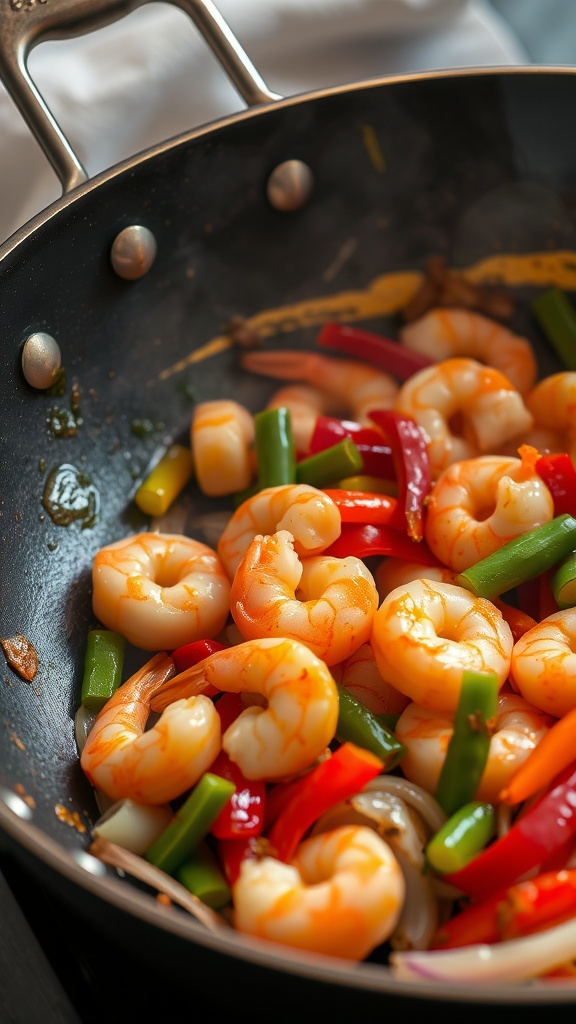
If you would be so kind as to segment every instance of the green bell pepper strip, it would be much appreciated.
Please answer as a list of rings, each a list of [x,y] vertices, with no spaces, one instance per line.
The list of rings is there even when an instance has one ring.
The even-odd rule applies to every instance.
[[[290,413],[287,408],[279,407],[262,410],[254,415],[255,439],[255,448],[258,472],[258,489],[289,484],[296,482],[296,455],[290,420]]]
[[[476,801],[470,801],[459,808],[444,824],[428,843],[425,850],[427,863],[439,874],[460,870],[485,847],[496,831],[496,814],[493,804]]]
[[[349,741],[373,753],[382,760],[384,770],[392,770],[401,760],[407,748],[397,739],[387,726],[383,716],[375,715],[343,686],[337,683],[339,707],[336,736],[341,743]]]
[[[551,585],[555,600],[559,609],[573,608],[576,604],[576,552],[571,552],[568,556],[559,563],[551,578]]]
[[[343,440],[324,450],[299,461],[296,467],[296,481],[300,484],[306,484],[319,488],[326,486],[344,477],[359,473],[363,470],[363,460],[360,452],[353,440],[346,436]]]
[[[91,630],[88,635],[81,692],[81,704],[92,710],[99,711],[120,685],[125,655],[125,638],[117,632],[106,630]]]
[[[231,901],[231,892],[227,881],[214,855],[206,843],[201,842],[176,871],[176,879],[192,893],[213,909],[218,910],[228,905]]]
[[[507,832],[489,845],[459,870],[444,875],[443,879],[466,895],[477,900],[485,899],[502,888],[515,882],[532,869],[544,863],[576,834],[576,762],[572,761],[544,790],[542,794],[529,808],[516,818]]]
[[[176,812],[173,819],[164,831],[145,854],[145,859],[171,875],[176,871],[207,834],[213,822],[232,795],[235,787],[230,781],[207,772],[203,775],[186,800]]]
[[[473,799],[483,774],[487,761],[491,736],[490,721],[496,713],[499,684],[496,674],[464,670],[462,674],[461,690],[454,718],[453,732],[449,742],[434,797],[449,817]]]
[[[576,310],[565,293],[558,288],[553,287],[540,294],[532,303],[531,307],[545,335],[567,370],[576,370]]]
[[[455,583],[469,590],[477,597],[492,598],[506,592],[523,583],[538,576],[554,566],[576,548],[576,519],[569,514],[565,513],[509,542],[493,553],[455,577]]]

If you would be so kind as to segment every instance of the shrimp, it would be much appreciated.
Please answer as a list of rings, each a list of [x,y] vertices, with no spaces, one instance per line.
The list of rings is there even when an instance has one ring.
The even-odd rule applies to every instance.
[[[302,642],[329,666],[344,659],[370,637],[374,614],[378,605],[378,594],[373,577],[362,560],[353,556],[342,558],[320,555],[300,561],[294,549],[293,537],[287,530],[266,536],[258,535],[254,538],[237,570],[231,588],[230,607],[233,618],[245,639],[277,636],[290,637]]]
[[[331,401],[331,411],[333,415],[345,415],[363,425],[372,424],[368,414],[375,409],[392,409],[399,391],[399,386],[393,377],[365,363],[353,360],[339,359],[303,351],[282,350],[265,352],[250,352],[242,357],[242,366],[249,371],[271,377],[296,382],[310,383],[321,388]]]
[[[226,730],[222,738],[222,747],[231,759],[237,763],[246,778],[274,780],[298,773],[311,766],[334,738],[338,716],[338,695],[336,685],[327,666],[301,642],[287,638],[267,638],[246,641],[234,647],[216,652],[186,672],[183,681],[176,677],[159,690],[151,706],[154,711],[162,711],[173,700],[186,697],[189,692],[197,692],[199,685],[208,685],[227,692],[259,694],[267,700],[267,706],[253,705],[245,709]]]
[[[445,566],[430,566],[413,561],[408,562],[390,555],[381,560],[375,571],[375,580],[381,601],[394,589],[402,585],[417,579],[427,579],[450,583],[454,582],[456,573]]]
[[[330,403],[326,395],[319,387],[303,384],[293,384],[281,388],[274,393],[267,403],[267,408],[288,408],[290,415],[290,424],[295,447],[297,452],[307,453],[310,449],[310,445],[318,417],[327,414],[330,407]]]
[[[344,687],[371,712],[376,715],[382,714],[399,715],[409,703],[409,698],[383,679],[377,667],[371,643],[366,641],[343,661],[331,667],[332,674],[337,682]]]
[[[554,504],[551,492],[536,472],[529,448],[522,458],[486,455],[453,463],[440,474],[431,489],[427,505],[424,535],[430,549],[443,564],[456,572],[463,571],[495,551],[511,540],[554,518]]]
[[[269,535],[281,530],[287,530],[293,535],[296,553],[301,557],[319,554],[339,537],[341,530],[341,519],[339,510],[335,502],[321,490],[306,484],[295,485],[290,484],[266,488],[246,500],[236,509],[222,533],[218,543],[218,553],[231,581],[254,537],[259,534]]]
[[[466,356],[480,361],[500,371],[521,394],[525,395],[533,386],[537,377],[538,368],[533,348],[529,340],[512,332],[501,324],[477,312],[453,308],[434,308],[417,320],[402,328],[399,338],[401,343],[407,347],[428,356],[437,362],[453,357]]]
[[[527,408],[521,395],[500,371],[469,358],[454,358],[416,372],[401,386],[395,405],[395,410],[414,419],[422,429],[425,435],[432,479],[436,478],[449,464],[493,450],[510,438],[520,436],[532,427],[533,417]],[[462,423],[462,431],[457,433],[452,423],[458,414]]]
[[[215,638],[225,625],[229,614],[230,584],[223,565],[215,551],[203,543],[178,534],[139,533],[101,548],[94,558],[92,571],[93,591],[92,601],[94,614],[103,625],[124,635],[129,642],[144,650],[172,650],[183,644],[208,637]]]
[[[383,601],[374,617],[372,643],[377,666],[382,676],[413,701],[430,710],[452,712],[457,707],[463,670],[495,673],[501,688],[508,675],[513,645],[511,629],[498,608],[488,600],[475,597],[462,587],[437,581],[419,579],[391,591]]]
[[[397,924],[405,897],[405,884],[401,869],[388,844],[369,827],[349,825],[309,838],[301,843],[291,864],[269,857],[243,861],[238,879],[232,887],[235,926],[238,931],[288,946],[344,959],[360,961],[389,937]]]
[[[526,397],[526,406],[534,418],[536,428],[546,432],[545,439],[550,450],[567,451],[576,465],[576,371],[562,371],[546,377],[537,383]]]
[[[576,706],[576,608],[572,607],[553,613],[527,631],[516,641],[512,654],[510,670],[510,681],[512,686],[537,707],[559,718]]]
[[[195,475],[200,490],[208,496],[219,496],[237,493],[247,488],[251,483],[254,473],[253,445],[255,432],[253,415],[243,406],[235,401],[223,399],[198,403],[194,410],[191,423],[190,436]]]
[[[91,784],[114,800],[130,799],[145,804],[162,805],[180,796],[193,786],[210,766],[220,751],[220,718],[210,698],[201,693],[173,703],[164,712],[153,727],[144,732],[150,712],[150,703],[153,696],[175,673],[174,663],[168,655],[162,653],[154,656],[146,665],[120,686],[98,714],[83,748],[80,763]]]
[[[554,719],[516,693],[502,692],[498,698],[498,707],[491,729],[491,735],[487,763],[473,799],[498,804],[501,790],[547,732]],[[400,716],[396,725],[396,736],[406,748],[402,761],[402,773],[412,782],[435,794],[449,743],[453,732],[453,716],[411,703]]]

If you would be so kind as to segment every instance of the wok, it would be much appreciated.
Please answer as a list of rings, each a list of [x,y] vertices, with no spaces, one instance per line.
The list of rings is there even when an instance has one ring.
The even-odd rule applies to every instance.
[[[98,808],[78,762],[74,733],[87,631],[96,624],[91,609],[91,562],[98,547],[149,525],[131,498],[160,447],[188,436],[191,390],[198,399],[232,396],[256,411],[272,391],[274,383],[242,374],[224,327],[235,315],[258,321],[274,346],[311,348],[321,322],[337,318],[392,335],[397,327],[394,293],[383,284],[398,270],[418,276],[432,253],[498,281],[504,263],[487,261],[496,254],[508,256],[507,279],[519,301],[513,327],[536,341],[542,374],[558,366],[526,310],[535,289],[558,279],[568,291],[576,285],[576,74],[569,68],[521,68],[427,74],[369,81],[288,99],[271,94],[214,8],[202,0],[180,0],[248,104],[248,110],[160,144],[90,180],[26,73],[26,55],[41,39],[71,36],[114,20],[138,6],[136,2],[62,0],[58,7],[7,5],[0,10],[0,74],[60,177],[63,197],[13,235],[0,249],[0,334],[2,348],[0,633],[5,637],[23,633],[39,652],[39,671],[29,684],[3,664],[0,746],[0,823],[3,850],[104,935],[120,937],[167,979],[194,969],[196,992],[210,994],[218,970],[232,993],[249,980],[262,1002],[301,1012],[308,996],[329,1011],[438,1009],[449,1019],[503,1005],[522,1005],[522,1013],[567,1012],[575,1000],[573,988],[557,985],[465,986],[402,983],[376,962],[351,966],[312,956],[293,955],[233,933],[217,938],[183,912],[162,907],[145,887],[130,883],[86,853]],[[22,372],[23,342],[36,331],[49,333],[60,346],[67,384],[60,398],[29,386]],[[64,525],[43,504],[58,468],[70,466],[77,487],[61,499],[79,516]],[[110,253],[121,231],[139,226],[151,232],[157,253],[149,269],[139,260],[151,237],[128,233],[125,277],[114,269]],[[191,530],[219,504],[194,493],[186,527]],[[279,198],[268,186],[273,173],[289,161]],[[87,499],[90,516],[77,512]]]

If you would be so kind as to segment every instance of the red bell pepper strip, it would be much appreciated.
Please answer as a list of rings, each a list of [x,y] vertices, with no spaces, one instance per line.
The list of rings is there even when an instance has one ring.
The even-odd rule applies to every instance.
[[[172,652],[171,656],[174,662],[177,674],[192,666],[197,664],[217,651],[225,649],[224,645],[212,639],[203,639],[183,645]]]
[[[424,541],[415,541],[400,529],[380,524],[342,523],[340,536],[322,554],[342,558],[353,555],[359,558],[367,558],[373,556],[391,556],[429,566],[441,566]]]
[[[212,774],[220,776],[232,782],[236,786],[235,790],[210,827],[210,831],[213,836],[224,839],[241,838],[248,835],[257,836],[262,832],[264,819],[264,808],[266,789],[265,783],[261,780],[247,780],[236,763],[229,758],[225,751],[221,750],[209,769]]]
[[[278,858],[287,862],[291,859],[301,839],[320,815],[340,801],[359,792],[366,783],[380,774],[384,763],[372,753],[349,742],[345,742],[332,754],[306,775],[297,780],[290,794],[290,799],[278,816],[267,833],[267,837]]]
[[[426,441],[422,430],[413,419],[390,410],[377,409],[370,412],[370,418],[380,427],[391,446],[399,488],[397,515],[399,524],[403,523],[410,537],[417,542],[423,538],[425,500],[430,492],[431,478]]]
[[[407,348],[400,343],[367,331],[333,322],[327,322],[322,328],[317,338],[317,344],[322,347],[334,349],[375,365],[401,380],[405,380],[418,370],[431,365],[432,361],[429,357]]]
[[[470,897],[480,900],[488,897],[497,890],[513,883],[528,871],[540,865],[576,833],[576,761],[558,774],[539,799],[524,813],[517,818],[508,831],[457,872],[443,875],[443,879]]]
[[[343,523],[367,523],[388,525],[396,515],[397,499],[385,494],[339,488],[323,488],[324,492],[332,499],[339,509],[341,517]]]
[[[222,735],[245,708],[242,699],[242,694],[234,692],[222,692],[217,695],[214,705],[220,717],[221,727]]]
[[[576,516],[576,470],[569,453],[553,453],[542,455],[537,459],[535,467],[537,473],[548,487],[552,495],[554,502],[555,515],[567,512]]]
[[[390,445],[385,440],[380,430],[370,427],[363,427],[353,421],[343,420],[332,417],[318,416],[310,442],[310,454],[315,454],[332,446],[347,437],[351,438],[357,446],[362,458],[364,470],[367,474],[385,479],[395,479],[395,466]]]
[[[520,881],[477,903],[471,905],[442,924],[430,944],[431,949],[442,949],[455,948],[482,943],[492,944],[528,935],[562,923],[576,914],[576,869],[554,871],[546,871],[528,880]]]

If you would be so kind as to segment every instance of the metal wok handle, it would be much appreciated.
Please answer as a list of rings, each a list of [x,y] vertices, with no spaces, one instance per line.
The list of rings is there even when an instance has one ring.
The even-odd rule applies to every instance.
[[[64,194],[88,179],[87,173],[29,75],[27,64],[28,55],[35,46],[43,41],[70,38],[82,35],[118,20],[152,0],[0,0],[0,78],[53,167],[61,183]],[[248,106],[276,101],[281,97],[269,90],[226,23],[210,0],[168,0],[188,14],[219,61],[233,84]]]

